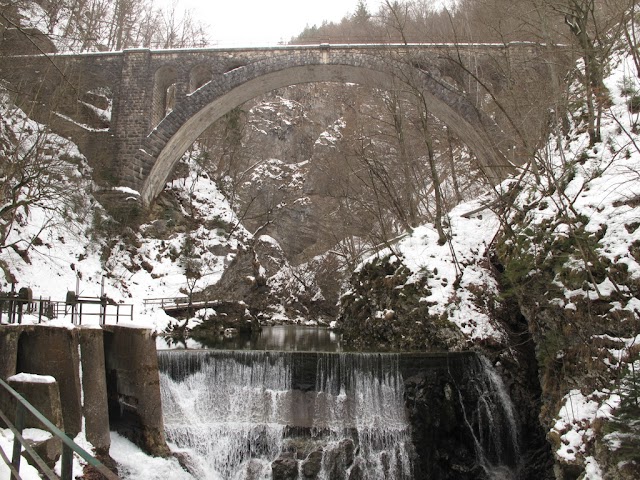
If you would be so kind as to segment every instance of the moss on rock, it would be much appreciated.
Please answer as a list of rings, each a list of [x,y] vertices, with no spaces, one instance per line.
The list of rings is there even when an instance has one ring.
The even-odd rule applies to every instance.
[[[408,350],[446,350],[457,349],[462,341],[462,335],[458,328],[445,317],[429,313],[429,304],[424,299],[430,294],[428,286],[428,275],[415,276],[396,256],[386,256],[369,262],[353,275],[351,282],[352,290],[341,298],[341,313],[339,320],[345,343],[354,348],[363,349]]]

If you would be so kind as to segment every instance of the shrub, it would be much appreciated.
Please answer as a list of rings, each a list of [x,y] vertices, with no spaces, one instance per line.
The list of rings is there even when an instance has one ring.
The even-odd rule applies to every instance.
[[[640,113],[640,95],[633,95],[628,101],[628,108],[631,113]]]

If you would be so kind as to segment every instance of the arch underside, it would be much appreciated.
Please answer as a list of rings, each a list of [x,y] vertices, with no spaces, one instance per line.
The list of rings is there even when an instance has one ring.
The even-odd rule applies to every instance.
[[[282,68],[266,73],[255,73],[252,78],[245,80],[249,75],[243,73],[244,67],[225,74],[221,80],[210,82],[189,96],[154,129],[147,139],[149,147],[144,149],[150,157],[155,157],[152,144],[162,145],[157,157],[150,169],[141,192],[143,203],[147,205],[161,192],[175,165],[187,150],[208,127],[231,110],[254,98],[277,89],[299,84],[323,82],[353,83],[386,90],[406,90],[419,88],[427,100],[431,112],[448,126],[455,135],[466,143],[479,160],[480,166],[491,182],[498,182],[511,172],[512,166],[493,145],[489,134],[499,130],[491,120],[476,109],[463,95],[430,74],[413,68],[407,75],[407,65],[403,64],[404,74],[367,67],[344,64],[318,64]],[[161,137],[158,133],[164,126],[169,132],[167,142],[158,141]],[[182,123],[179,118],[187,118]]]

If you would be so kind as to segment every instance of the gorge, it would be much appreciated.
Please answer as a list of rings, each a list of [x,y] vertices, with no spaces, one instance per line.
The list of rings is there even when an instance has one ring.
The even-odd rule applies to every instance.
[[[101,5],[115,18],[117,2],[67,0],[13,0],[0,6],[0,307],[15,304],[14,292],[33,290],[33,298],[60,300],[57,314],[26,308],[17,325],[0,315],[0,375],[7,379],[21,373],[55,377],[66,429],[128,480],[215,478],[365,478],[567,480],[634,480],[640,477],[640,141],[640,97],[637,2],[580,0],[462,0],[450,11],[433,11],[421,0],[388,2],[373,16],[361,1],[357,12],[340,23],[308,28],[290,44],[263,48],[154,48],[147,40],[128,38],[119,52],[87,23],[81,4]],[[311,352],[316,342],[298,337],[300,350],[272,351],[257,341],[248,352],[242,335],[280,327],[303,329],[330,326],[323,336],[340,336],[343,349]],[[116,325],[72,325],[64,295],[93,297],[115,308],[133,303],[130,317]],[[322,39],[339,31],[362,34],[343,41]],[[225,341],[234,351],[199,350]],[[0,449],[12,434],[0,429]],[[156,346],[185,350],[156,354]],[[44,18],[49,33],[36,33]]]

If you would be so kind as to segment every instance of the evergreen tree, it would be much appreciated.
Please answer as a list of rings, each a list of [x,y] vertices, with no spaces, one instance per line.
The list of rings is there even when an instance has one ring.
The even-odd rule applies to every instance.
[[[368,10],[365,0],[359,0],[357,5],[356,10],[351,19],[357,24],[365,24],[369,22],[371,15]]]

